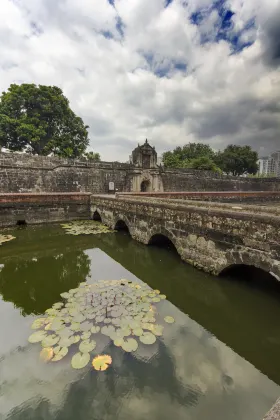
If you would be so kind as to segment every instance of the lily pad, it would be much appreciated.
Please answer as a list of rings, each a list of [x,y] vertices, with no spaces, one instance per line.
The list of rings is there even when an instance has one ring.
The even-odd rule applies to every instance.
[[[74,340],[72,336],[70,337],[62,337],[59,342],[59,345],[62,347],[69,347],[73,344],[73,340]]]
[[[111,334],[115,332],[115,328],[111,325],[107,326],[105,326],[101,328],[101,332],[103,335],[110,336]]]
[[[171,316],[166,316],[164,319],[165,322],[170,324],[175,322],[175,319]]]
[[[51,347],[45,347],[47,348],[43,348],[40,353],[40,360],[45,361],[43,362],[47,362],[52,359],[52,358],[54,354],[53,348]]]
[[[87,332],[83,332],[82,336],[81,334],[81,339],[83,340],[87,340],[89,339],[91,335],[91,331],[85,331]]]
[[[68,348],[66,347],[62,347],[53,358],[52,361],[53,362],[59,361],[68,354]]]
[[[98,371],[104,371],[108,369],[112,362],[112,360],[111,356],[107,355],[98,355],[93,359],[92,364],[93,368]]]
[[[91,328],[91,332],[94,334],[100,332],[100,328],[101,330],[100,326],[94,326]]]
[[[79,335],[74,335],[73,338],[73,344],[75,344],[79,342],[81,338]]]
[[[77,352],[72,358],[71,362],[71,366],[75,369],[81,369],[85,367],[89,362],[90,361],[90,357],[89,353],[83,353]]]
[[[45,325],[47,318],[38,318],[40,319],[36,319],[33,323],[31,327],[33,329],[37,329],[41,328]]]
[[[138,346],[138,342],[135,339],[131,338],[126,339],[128,340],[124,340],[124,341],[121,347],[122,347],[124,351],[128,352],[132,352],[137,350]]]
[[[0,234],[0,244],[1,246],[4,242],[8,242],[14,239],[15,239],[15,237],[11,235],[6,235]]]
[[[132,330],[132,334],[136,336],[141,336],[143,333],[143,329],[139,327],[137,328],[136,328]]]
[[[45,337],[42,341],[42,347],[51,347],[58,343],[58,342],[60,338],[60,337],[57,336],[53,334],[54,335],[49,335]]]
[[[42,330],[35,332],[29,336],[28,340],[30,343],[34,343],[41,342],[47,335],[46,331]]]
[[[123,338],[117,338],[113,341],[115,346],[120,347],[122,346],[124,342]]]
[[[89,339],[81,342],[79,346],[79,349],[81,353],[88,353],[94,350],[96,346],[96,342],[94,340],[90,341]]]
[[[72,322],[70,326],[70,329],[74,331],[80,331],[80,323],[78,322]]]
[[[139,337],[140,341],[144,344],[150,345],[155,343],[156,342],[156,338],[155,335],[150,332],[144,332],[142,336]]]
[[[62,293],[61,292],[60,296],[65,299],[67,299],[72,296],[68,293],[66,292]]]

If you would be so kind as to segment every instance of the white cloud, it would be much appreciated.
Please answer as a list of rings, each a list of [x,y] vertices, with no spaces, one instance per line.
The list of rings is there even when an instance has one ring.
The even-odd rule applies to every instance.
[[[280,0],[272,0],[264,6],[262,0],[228,0],[225,7],[235,13],[232,18],[233,25],[229,31],[230,36],[238,34],[238,44],[255,41],[252,45],[231,56],[232,46],[227,38],[214,42],[222,18],[209,0],[190,1],[186,7],[183,0],[173,0],[168,8],[164,8],[165,0],[115,0],[114,8],[107,0],[2,0],[0,19],[0,87],[3,92],[12,83],[30,82],[61,86],[72,107],[90,126],[91,147],[100,152],[104,159],[125,161],[136,144],[148,137],[160,152],[191,141],[209,142],[214,148],[221,148],[232,142],[240,144],[248,143],[264,154],[279,148],[280,125],[279,110],[280,85],[279,66],[280,55],[276,28],[280,26],[277,14],[280,10]],[[191,14],[200,10],[205,17],[200,26],[191,23]],[[207,37],[210,42],[201,44],[202,37]],[[256,23],[245,30],[249,20]]]

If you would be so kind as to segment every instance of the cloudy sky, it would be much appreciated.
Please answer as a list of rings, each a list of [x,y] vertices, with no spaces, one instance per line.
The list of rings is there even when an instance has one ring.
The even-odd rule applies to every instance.
[[[0,91],[6,90],[11,83],[33,83],[60,86],[70,101],[72,109],[90,126],[91,149],[100,152],[104,160],[115,160],[126,161],[133,148],[147,137],[160,154],[164,151],[192,141],[208,142],[215,149],[223,148],[229,143],[250,144],[262,155],[280,148],[280,0],[148,0],[0,0]]]

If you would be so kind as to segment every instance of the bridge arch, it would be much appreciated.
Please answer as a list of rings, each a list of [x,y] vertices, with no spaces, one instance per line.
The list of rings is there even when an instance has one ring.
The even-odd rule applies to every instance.
[[[96,209],[93,213],[92,220],[97,221],[98,221],[102,222],[102,218],[100,212],[97,210]]]
[[[114,222],[114,230],[121,231],[127,231],[131,236],[131,227],[130,223],[128,219],[125,215],[119,215],[115,217]]]
[[[163,227],[159,227],[152,229],[150,232],[149,239],[147,243],[149,245],[167,245],[169,244],[178,252],[176,241],[175,237],[170,231]]]
[[[268,270],[266,266],[262,267],[258,264],[237,263],[233,263],[226,266],[219,272],[219,276],[224,277],[238,277],[247,280],[255,279],[263,281],[278,281],[280,286],[280,277],[272,271]]]

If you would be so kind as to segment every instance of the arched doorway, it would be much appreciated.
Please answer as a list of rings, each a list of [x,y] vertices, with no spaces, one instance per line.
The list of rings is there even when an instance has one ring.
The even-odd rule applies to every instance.
[[[145,180],[141,182],[141,192],[147,192],[151,191],[151,184],[149,180]]]

